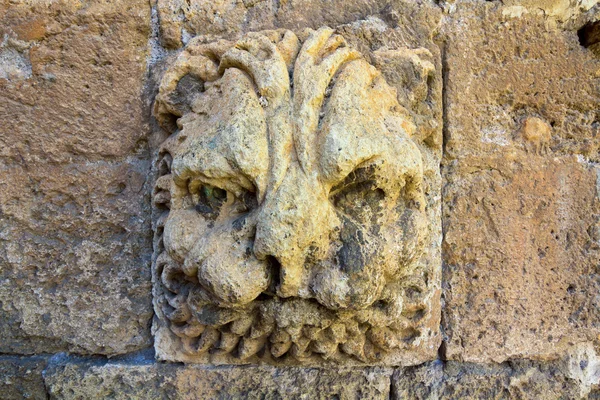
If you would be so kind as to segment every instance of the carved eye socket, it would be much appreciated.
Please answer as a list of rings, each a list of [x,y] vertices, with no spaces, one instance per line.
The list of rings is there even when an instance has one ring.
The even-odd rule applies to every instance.
[[[381,203],[385,196],[384,190],[378,187],[376,180],[372,176],[372,172],[365,169],[361,169],[355,171],[346,178],[343,182],[332,189],[330,197],[333,204],[340,212],[352,218],[357,222],[364,223],[371,222],[375,223],[381,211]]]
[[[362,208],[367,207],[374,208],[385,197],[385,193],[382,189],[378,188],[374,181],[364,181],[366,182],[354,183],[342,188],[332,195],[332,201],[336,207],[348,211],[354,208]]]
[[[241,195],[237,196],[226,190],[210,185],[203,185],[199,187],[197,195],[198,200],[195,205],[195,209],[209,219],[214,219],[219,216],[222,212],[233,215],[246,213],[257,207],[257,202],[256,195],[249,191],[244,190]]]
[[[198,197],[198,201],[195,206],[195,209],[200,213],[208,216],[213,215],[216,217],[219,213],[223,205],[227,201],[228,191],[209,185],[202,185],[199,190]]]
[[[219,188],[206,185],[202,187],[203,194],[209,201],[216,202],[222,202],[226,200],[227,198],[227,191]]]

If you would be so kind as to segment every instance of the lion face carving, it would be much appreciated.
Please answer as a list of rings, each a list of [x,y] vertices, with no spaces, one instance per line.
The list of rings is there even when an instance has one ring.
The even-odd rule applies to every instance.
[[[155,203],[165,211],[156,224],[157,237],[154,268],[159,287],[156,306],[182,354],[193,360],[256,360],[301,362],[315,358],[342,361],[349,358],[362,363],[375,363],[385,352],[409,346],[415,331],[411,316],[416,312],[404,303],[403,278],[409,275],[421,254],[428,227],[423,189],[423,161],[418,146],[410,139],[414,127],[381,74],[329,28],[295,34],[290,31],[267,31],[248,34],[237,42],[192,40],[164,75],[156,102],[155,115],[161,124],[175,132],[161,146]]]

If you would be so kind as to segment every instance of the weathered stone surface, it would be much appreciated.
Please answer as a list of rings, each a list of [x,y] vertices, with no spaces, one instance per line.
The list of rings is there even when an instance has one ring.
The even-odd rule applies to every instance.
[[[24,358],[13,356],[0,356],[0,397],[4,400],[16,400],[31,399],[40,400],[47,399],[42,373],[46,365],[46,359],[41,357],[28,357]]]
[[[5,352],[29,353],[68,350],[79,352],[109,354],[126,352],[149,345],[149,321],[151,317],[149,272],[149,225],[143,214],[150,213],[142,193],[146,190],[145,181],[149,163],[142,160],[133,160],[117,163],[100,161],[92,163],[41,167],[33,164],[29,166],[1,165],[0,196],[3,217],[0,221],[0,337],[0,348]]]
[[[596,365],[590,364],[588,359],[577,359],[577,368],[581,371],[589,371],[595,374],[596,384],[583,383],[574,376],[567,362],[538,363],[524,360],[517,360],[500,364],[482,364],[451,362],[444,363],[440,362],[426,364],[419,366],[396,370],[392,378],[391,398],[395,400],[414,399],[459,399],[463,400],[480,399],[544,399],[549,400],[586,398],[595,399],[600,396],[600,387],[597,383],[600,378],[600,370],[596,360]]]
[[[56,357],[44,373],[44,381],[51,399],[109,398],[124,399],[138,398],[157,399],[332,399],[437,399],[551,399],[600,398],[600,364],[593,347],[579,349],[564,360],[558,362],[540,363],[523,360],[516,360],[499,364],[481,364],[437,361],[413,367],[400,368],[395,370],[377,368],[343,369],[285,368],[239,366],[233,367],[210,367],[157,363],[143,356],[112,362]]]
[[[277,364],[359,363],[383,365],[416,364],[436,355],[439,270],[439,183],[436,160],[440,150],[431,109],[420,104],[436,99],[434,55],[427,49],[382,48],[369,55],[394,73],[402,88],[400,99],[415,106],[405,110],[398,102],[399,93],[385,81],[385,77],[331,28],[294,32],[285,30],[250,33],[237,42],[215,41],[203,36],[192,39],[166,72],[161,83],[155,109],[156,118],[171,134],[159,151],[155,204],[162,213],[157,222],[155,274],[156,348],[160,359],[220,363],[267,362]],[[339,32],[353,32],[344,26]]]
[[[578,0],[574,1],[566,0],[505,0],[500,3],[500,10],[503,16],[511,17],[532,16],[545,20],[546,26],[559,27],[566,29],[572,29],[575,27],[579,27],[586,22],[597,20],[600,10],[598,6],[599,0]],[[451,13],[465,5],[468,7],[473,4],[467,0],[442,0],[441,5],[446,11]]]
[[[499,149],[526,148],[526,143],[518,134],[524,120],[529,117],[541,118],[552,127],[552,137],[549,143],[552,155],[580,154],[590,161],[600,162],[600,142],[597,104],[600,96],[600,61],[587,49],[580,45],[576,32],[555,30],[547,27],[542,20],[531,17],[511,18],[502,15],[500,6],[488,2],[477,7],[464,5],[452,17],[455,22],[446,21],[444,28],[447,39],[447,55],[446,64],[448,71],[446,90],[447,99],[446,154],[451,160],[463,155],[483,155],[493,153]]]
[[[179,48],[192,37],[199,35],[212,35],[230,38],[238,36],[243,32],[282,28],[296,30],[307,28],[317,29],[323,26],[338,26],[372,18],[378,18],[385,21],[404,34],[402,38],[410,43],[412,37],[424,34],[426,38],[431,38],[432,28],[439,23],[440,10],[433,2],[396,0],[391,2],[382,2],[375,0],[336,0],[332,1],[320,0],[291,0],[278,2],[259,0],[238,1],[226,0],[217,2],[205,0],[156,0],[156,8],[159,19],[162,43],[168,48]]]
[[[45,373],[46,383],[51,399],[91,399],[104,398],[127,399],[139,398],[146,399],[294,399],[389,399],[391,369],[369,369],[351,370],[291,368],[279,369],[268,367],[212,367],[184,366],[176,364],[156,364],[147,360],[140,360],[134,363],[113,363],[67,362],[53,366]]]
[[[445,305],[443,324],[446,335],[445,355],[448,359],[483,362],[499,362],[515,357],[548,359],[558,357],[574,344],[596,338],[600,332],[600,297],[598,224],[600,219],[598,168],[589,163],[600,161],[600,145],[598,105],[600,101],[600,64],[587,49],[580,46],[575,33],[550,30],[539,20],[506,18],[497,4],[460,8],[454,16],[455,24],[447,23],[447,102],[444,205],[444,291]]]
[[[181,266],[155,259],[156,339],[159,359],[211,362],[329,365],[347,362],[336,353],[353,335],[366,338],[348,351],[358,364],[408,365],[435,359],[440,341],[441,229],[439,162],[442,148],[442,55],[434,41],[443,19],[445,85],[444,295],[442,358],[472,362],[441,361],[395,370],[374,368],[340,369],[196,366],[156,362],[146,355],[115,359],[54,357],[46,370],[46,358],[0,357],[0,398],[250,398],[543,399],[600,398],[600,116],[599,7],[596,0],[506,0],[502,2],[332,0],[241,1],[171,0],[61,1],[0,0],[0,352],[33,353],[66,351],[114,356],[149,346],[150,292],[150,163],[146,144],[148,107],[153,100],[153,83],[143,88],[147,62],[165,56],[164,69],[175,78],[156,116],[171,130],[179,116],[179,130],[171,138],[197,141],[187,147],[166,143],[152,173],[163,175],[178,166],[177,180],[159,179],[154,194],[157,256],[165,245]],[[349,157],[329,163],[320,141],[306,140],[287,119],[262,114],[287,107],[273,88],[326,102],[327,107],[305,107],[296,126],[337,129],[334,138],[367,132],[382,120],[413,146],[388,149],[368,139],[355,146],[393,164],[412,159],[423,171],[410,174],[412,190],[399,190],[401,173],[375,173],[357,186],[354,178],[345,189],[325,180],[322,172],[357,162]],[[293,34],[305,45],[310,31],[328,25],[344,38],[330,36],[309,69],[297,62],[309,87],[330,74],[334,84],[312,91],[300,82],[277,86],[289,76],[295,80],[297,55]],[[199,142],[214,129],[226,139],[208,146],[228,145],[222,166],[206,172],[218,153]],[[235,129],[248,129],[265,125],[271,139],[235,140]],[[204,179],[192,206],[207,220],[191,213],[177,215],[200,175]],[[340,71],[320,74],[317,67],[342,53],[347,59]],[[291,135],[293,144],[272,157],[274,131]],[[326,221],[337,227],[371,212],[349,231],[330,234]],[[236,207],[247,208],[246,219],[232,218],[213,211]],[[148,43],[151,6],[161,31]],[[197,71],[203,50],[217,43],[204,70]],[[186,46],[188,61],[156,46],[160,40],[169,50]],[[243,176],[217,176],[220,171],[244,164]],[[189,347],[198,354],[182,354],[180,336],[193,338]],[[405,209],[380,199],[396,191]],[[295,32],[254,34],[240,41],[246,33],[281,28]],[[399,356],[378,358],[397,344]],[[366,75],[377,84],[356,90]],[[192,286],[203,296],[179,296]],[[336,101],[340,86],[352,93]],[[172,219],[158,218],[169,204]],[[219,78],[211,81],[201,77],[216,70]],[[255,196],[239,196],[239,185]],[[401,263],[401,275],[388,272]],[[370,265],[370,255],[384,255]],[[280,360],[287,351],[294,359]],[[236,105],[243,111],[227,114]]]
[[[0,138],[0,156],[16,161],[37,162],[71,162],[76,159],[92,161],[107,157],[125,157],[142,148],[147,132],[144,119],[147,113],[142,107],[141,93],[144,82],[147,40],[149,32],[150,12],[148,3],[142,0],[105,2],[59,1],[48,5],[43,2],[15,1],[3,0],[0,4],[0,35],[3,39],[0,46],[0,72],[0,86],[0,118],[2,122],[2,134]]]
[[[104,354],[119,354],[150,345],[149,323],[151,316],[149,261],[151,249],[149,214],[146,180],[150,165],[145,142],[148,131],[141,95],[144,82],[150,7],[145,1],[88,2],[66,1],[47,3],[23,1],[2,1],[0,5],[0,122],[0,282],[0,351],[14,353],[69,351]]]
[[[573,343],[593,339],[600,333],[599,318],[598,242],[596,233],[599,215],[598,193],[596,185],[597,171],[574,158],[552,159],[533,156],[511,160],[505,155],[487,159],[468,157],[447,166],[449,180],[445,189],[446,233],[444,243],[445,255],[445,294],[444,327],[447,334],[446,357],[456,360],[500,362],[510,357],[541,358],[556,357]]]
[[[432,399],[439,398],[438,394],[444,378],[444,362],[437,360],[435,361],[426,363],[416,366],[395,369],[391,379],[391,388],[390,399],[395,400]]]

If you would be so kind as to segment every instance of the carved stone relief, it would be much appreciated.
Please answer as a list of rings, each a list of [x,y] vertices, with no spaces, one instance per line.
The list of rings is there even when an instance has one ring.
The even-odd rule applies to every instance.
[[[431,299],[438,273],[424,273],[422,256],[439,240],[430,208],[437,204],[426,191],[423,144],[413,138],[416,127],[409,111],[398,103],[396,89],[388,84],[382,74],[331,28],[293,32],[284,30],[249,33],[236,42],[199,37],[191,40],[164,74],[156,100],[154,114],[160,124],[171,133],[159,150],[154,200],[159,216],[155,222],[154,295],[157,317],[154,328],[158,356],[162,359],[201,363],[342,364],[399,364],[433,333],[423,325],[433,311]]]

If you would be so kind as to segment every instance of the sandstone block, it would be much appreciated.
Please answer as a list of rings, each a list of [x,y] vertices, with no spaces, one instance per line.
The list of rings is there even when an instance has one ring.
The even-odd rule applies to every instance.
[[[447,335],[446,352],[447,359],[484,362],[501,362],[512,357],[535,358],[551,358],[560,356],[568,347],[580,341],[593,340],[598,334],[599,309],[598,296],[598,242],[594,235],[599,219],[599,201],[596,183],[598,171],[573,157],[549,159],[538,156],[511,160],[505,156],[483,159],[468,156],[447,166],[448,182],[444,190],[446,235],[444,240],[445,258],[444,282],[446,306],[444,313],[444,326]]]
[[[134,152],[143,150],[147,128],[141,95],[145,77],[147,42],[149,33],[150,9],[146,1],[87,2],[69,1],[51,3],[3,0],[0,4],[0,33],[3,38],[0,45],[0,118],[3,122],[0,138],[0,156],[18,162],[23,159],[29,162],[49,161],[56,162],[70,162],[74,159],[97,160],[103,157],[125,157]]]
[[[212,367],[184,366],[176,364],[156,364],[148,360],[139,360],[134,362],[124,363],[63,362],[49,368],[45,375],[51,399],[107,398],[128,399],[136,398],[153,399],[163,398],[174,399],[308,399],[387,399],[389,395],[391,369],[331,370],[291,368],[277,369],[270,367]]]
[[[296,30],[307,28],[317,29],[323,26],[335,26],[354,23],[371,18],[381,19],[398,30],[407,44],[411,42],[411,36],[419,36],[423,39],[431,39],[433,31],[439,23],[441,11],[435,4],[427,2],[396,1],[391,4],[370,0],[292,0],[278,3],[256,0],[239,1],[229,0],[216,2],[205,0],[157,0],[156,8],[160,25],[161,41],[166,48],[179,48],[196,35],[213,35],[232,39],[245,32],[281,28]]]
[[[583,384],[573,376],[566,362],[539,363],[523,360],[514,360],[503,364],[482,364],[451,362],[444,363],[440,362],[426,364],[419,366],[396,370],[392,378],[392,399],[400,400],[407,399],[429,399],[433,398],[448,399],[525,399],[529,400],[544,399],[551,400],[585,398],[596,399],[600,394],[600,386],[596,384]],[[584,363],[588,361],[584,361],[576,367],[581,370],[590,369],[590,365]]]
[[[445,89],[447,97],[447,108],[445,157],[453,159],[467,155],[484,156],[498,151],[507,152],[514,148],[526,150],[526,142],[519,133],[527,119],[538,118],[551,127],[549,146],[552,155],[580,154],[593,163],[600,161],[600,124],[597,117],[600,88],[600,61],[591,51],[580,44],[576,31],[565,31],[548,27],[544,19],[526,15],[519,18],[504,16],[500,4],[487,3],[478,5],[462,5],[443,26],[442,32],[447,38],[446,56],[447,78]]]
[[[141,99],[146,70],[146,57],[151,7],[144,1],[89,2],[67,1],[58,2],[0,1],[0,8],[0,159],[0,324],[0,352],[21,353],[68,351],[113,355],[134,350],[150,345],[149,323],[151,318],[149,277],[150,231],[146,178],[149,168],[146,138],[148,131],[145,108]]]
[[[0,200],[2,214],[0,228],[0,351],[14,353],[56,352],[66,350],[85,353],[116,354],[134,350],[150,345],[149,322],[151,317],[149,269],[150,226],[144,214],[150,212],[143,195],[149,163],[143,160],[130,160],[122,163],[104,162],[64,165],[0,164]]]
[[[577,29],[586,22],[597,20],[599,10],[598,5],[598,0],[581,0],[576,2],[572,2],[568,0],[506,0],[501,3],[500,10],[503,16],[511,18],[519,18],[523,16],[535,17],[545,20],[546,26],[559,27],[562,29]],[[459,0],[442,0],[441,5],[447,12],[451,13],[464,6],[470,7],[469,1]]]
[[[600,96],[599,62],[590,51],[579,45],[575,32],[552,30],[533,17],[505,18],[497,5],[465,6],[453,17],[463,22],[459,26],[448,23],[447,68],[447,99],[446,150],[443,169],[445,180],[444,195],[444,330],[447,335],[445,351],[447,359],[480,362],[499,362],[516,357],[545,359],[559,357],[577,342],[593,340],[599,333],[599,245],[596,232],[600,216],[597,162],[600,156],[597,113]]]

